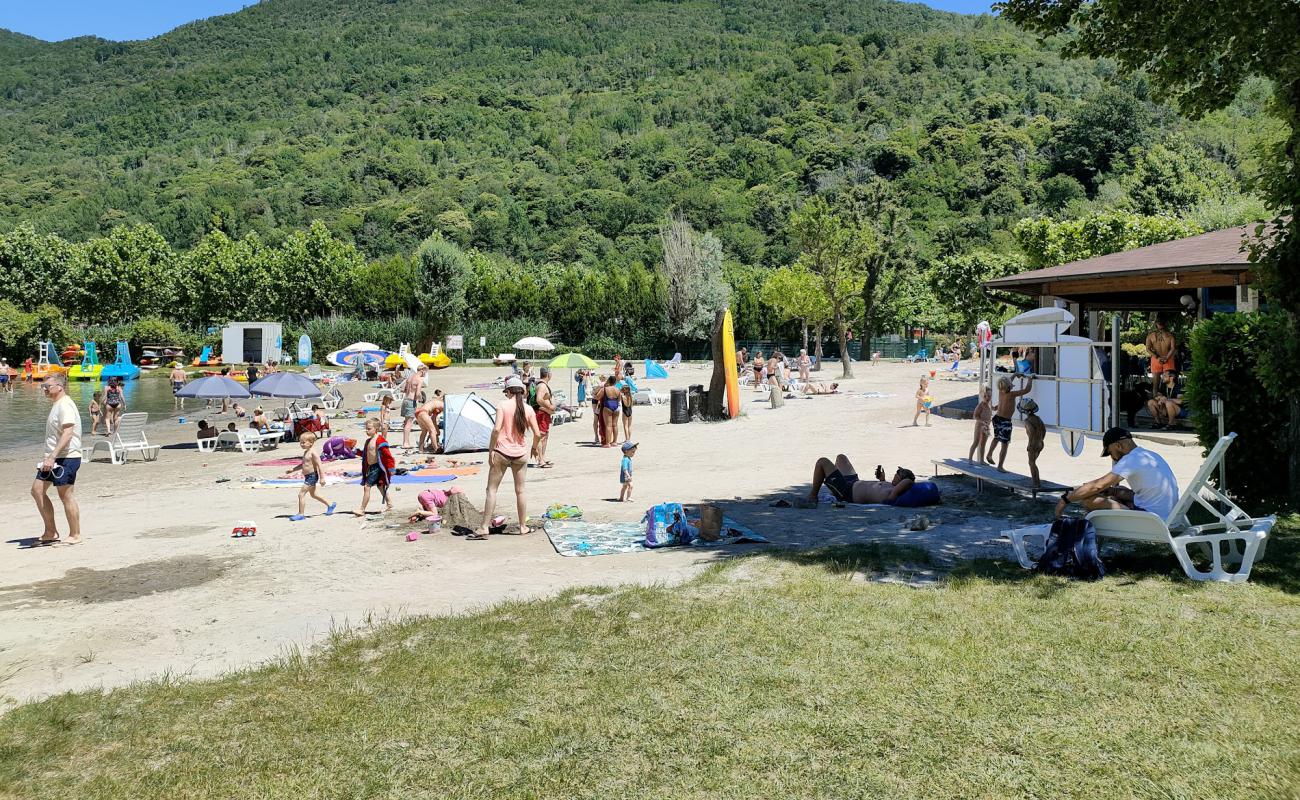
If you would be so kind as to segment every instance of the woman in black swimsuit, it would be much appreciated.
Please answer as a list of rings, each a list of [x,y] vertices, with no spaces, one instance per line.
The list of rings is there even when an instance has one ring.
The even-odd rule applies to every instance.
[[[112,435],[117,428],[120,419],[125,410],[125,403],[123,393],[119,379],[110,379],[105,392],[105,425],[108,435]]]

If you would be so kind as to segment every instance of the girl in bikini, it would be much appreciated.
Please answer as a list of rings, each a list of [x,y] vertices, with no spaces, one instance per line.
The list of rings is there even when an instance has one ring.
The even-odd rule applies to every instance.
[[[437,428],[437,421],[444,408],[444,400],[441,390],[435,390],[432,397],[428,401],[417,408],[415,412],[415,419],[421,430],[417,446],[420,451],[437,453],[439,448]]]
[[[630,387],[624,382],[620,392],[620,400],[622,408],[624,436],[624,442],[630,442],[631,438],[633,403],[633,397]]]
[[[96,434],[99,424],[104,421],[104,412],[102,404],[103,395],[102,391],[96,390],[93,395],[89,405],[89,412],[91,420],[91,426],[90,431],[92,435]]]

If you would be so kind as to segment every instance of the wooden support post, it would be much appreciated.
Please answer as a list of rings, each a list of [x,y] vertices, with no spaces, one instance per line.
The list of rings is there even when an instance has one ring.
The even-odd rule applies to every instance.
[[[724,353],[722,343],[722,331],[725,311],[716,312],[711,338],[711,346],[713,362],[713,370],[709,386],[708,403],[704,410],[704,418],[710,420],[718,420],[725,419],[726,375],[724,359],[735,359],[735,353]]]
[[[770,397],[772,403],[772,407],[777,408],[785,406],[785,399],[781,393],[781,385],[773,385]]]

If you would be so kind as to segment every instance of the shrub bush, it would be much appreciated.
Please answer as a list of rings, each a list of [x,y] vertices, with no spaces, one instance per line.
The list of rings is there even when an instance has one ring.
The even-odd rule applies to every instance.
[[[514,342],[529,336],[539,336],[551,339],[550,326],[544,319],[523,317],[523,318],[503,320],[499,319],[474,320],[452,326],[447,333],[463,335],[466,349],[465,355],[470,358],[490,358],[500,353],[514,351]],[[484,345],[479,344],[480,337],[485,337],[486,341]],[[521,358],[526,357],[527,353],[518,353]]]
[[[37,358],[37,343],[44,340],[54,341],[57,350],[73,339],[73,329],[66,323],[64,314],[51,304],[42,304],[33,311],[27,313],[11,302],[0,300],[0,353],[9,359],[11,365],[19,364],[28,357]]]
[[[328,353],[361,341],[367,341],[377,345],[382,349],[396,351],[401,343],[409,343],[415,352],[422,352],[428,337],[426,326],[418,320],[408,317],[398,317],[389,319],[339,316],[311,318],[300,327],[286,325],[283,335],[286,354],[291,350],[296,351],[296,342],[301,333],[306,333],[312,340],[313,351],[318,360]]]
[[[128,342],[133,359],[139,359],[144,345],[175,345],[181,347],[189,355],[197,355],[207,338],[201,331],[187,329],[172,321],[156,317],[146,317],[132,322],[113,325],[83,325],[69,330],[69,340],[78,342],[93,341],[97,343],[101,362],[111,361],[114,355],[115,343],[123,340]],[[219,330],[215,338],[219,350]]]
[[[1191,340],[1193,367],[1188,377],[1185,400],[1195,421],[1199,441],[1208,450],[1218,439],[1217,421],[1212,412],[1212,396],[1216,394],[1223,399],[1226,431],[1238,433],[1238,438],[1227,454],[1228,485],[1233,493],[1247,502],[1250,513],[1258,513],[1255,503],[1274,508],[1287,489],[1286,431],[1288,418],[1285,402],[1268,392],[1261,377],[1267,341],[1279,335],[1276,318],[1263,314],[1219,314],[1199,323],[1193,330]]]

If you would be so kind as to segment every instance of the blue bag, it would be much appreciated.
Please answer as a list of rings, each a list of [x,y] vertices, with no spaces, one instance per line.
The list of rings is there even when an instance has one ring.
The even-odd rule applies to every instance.
[[[1053,522],[1044,553],[1037,563],[1037,570],[1046,574],[1059,575],[1075,579],[1097,580],[1105,576],[1105,568],[1099,556],[1095,528],[1089,520],[1078,518],[1058,518]]]
[[[893,505],[900,507],[915,507],[937,505],[942,501],[938,485],[929,481],[919,481],[914,483],[894,501]]]
[[[645,546],[650,549],[690,544],[699,535],[686,521],[686,515],[681,503],[662,503],[649,508],[642,519],[646,526]]]

